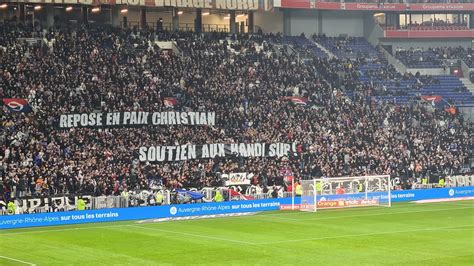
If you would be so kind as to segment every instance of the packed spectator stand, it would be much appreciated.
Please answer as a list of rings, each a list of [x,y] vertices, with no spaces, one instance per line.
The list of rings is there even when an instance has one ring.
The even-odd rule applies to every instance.
[[[430,21],[426,21],[422,23],[409,23],[405,25],[401,25],[398,29],[396,26],[387,25],[383,25],[383,28],[389,30],[395,30],[399,29],[406,30],[420,31],[427,30],[443,30],[441,31],[449,30],[468,30],[469,28],[468,29],[467,23],[458,23],[437,19],[433,20],[431,19]]]
[[[435,48],[422,49],[418,48],[402,49],[397,49],[395,55],[397,59],[398,59],[408,67],[411,68],[438,68],[447,67],[443,60],[450,59],[457,59],[464,60],[466,64],[470,67],[474,67],[472,58],[473,56],[473,50],[470,48],[466,49],[462,47],[439,47]]]
[[[160,184],[169,189],[222,185],[221,174],[244,171],[256,174],[251,184],[266,187],[284,184],[284,175],[290,173],[297,178],[379,174],[389,174],[408,180],[429,175],[441,176],[469,171],[473,148],[473,129],[459,113],[449,113],[423,101],[413,91],[425,92],[440,82],[429,76],[416,76],[398,73],[381,59],[376,49],[361,38],[330,38],[314,36],[313,40],[322,44],[339,57],[330,59],[306,37],[284,38],[278,35],[245,35],[228,37],[221,34],[196,35],[188,32],[155,32],[147,30],[105,28],[95,29],[90,28],[34,29],[6,24],[1,33],[0,48],[2,98],[26,98],[33,107],[33,113],[12,113],[3,108],[2,129],[2,177],[0,181],[0,198],[63,194],[118,195],[125,190],[149,189],[150,184]],[[57,129],[58,114],[75,113],[129,111],[133,110],[156,111],[175,110],[216,111],[216,127],[192,127],[181,126],[95,129],[91,128]],[[242,158],[238,156],[222,159],[204,159],[154,164],[138,162],[136,154],[138,146],[149,145],[203,144],[219,142],[226,143],[281,142],[298,144],[297,152],[281,158]],[[310,59],[302,62],[274,47],[290,43]],[[159,49],[154,40],[176,40],[182,55]],[[380,101],[372,97],[402,93],[404,102]],[[29,44],[20,37],[45,37],[48,44]],[[281,99],[293,96],[303,97],[308,101],[302,105]],[[165,97],[175,97],[177,104],[170,107],[162,103]]]

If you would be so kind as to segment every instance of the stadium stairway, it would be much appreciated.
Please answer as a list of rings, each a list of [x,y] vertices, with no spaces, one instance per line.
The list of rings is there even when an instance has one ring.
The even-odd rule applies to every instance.
[[[468,90],[473,94],[474,94],[474,85],[470,80],[469,78],[462,78],[460,79],[461,81]]]
[[[389,62],[379,61],[380,57],[387,58],[363,37],[345,39],[337,38],[326,38],[318,40],[320,44],[339,58],[346,58],[355,59],[362,56],[366,58],[367,62],[359,67],[360,73],[359,81],[363,83],[367,83],[385,87],[387,92],[386,96],[372,96],[375,101],[393,101],[399,104],[405,104],[409,102],[411,98],[415,98],[421,96],[441,96],[442,100],[438,105],[443,106],[449,102],[460,106],[464,105],[474,105],[474,85],[470,84],[469,87],[457,77],[452,75],[441,75],[433,76],[434,79],[438,81],[433,84],[425,84],[421,86],[416,85],[418,79],[414,78],[405,80],[401,79],[397,81],[374,77],[370,73],[387,66]],[[347,95],[351,96],[353,91],[346,91]],[[396,68],[399,73],[404,73],[398,68]]]
[[[395,57],[382,47],[380,47],[380,51],[381,53],[390,65],[391,64],[398,72],[402,73],[405,73],[407,69],[405,65]]]
[[[355,59],[362,56],[366,58],[377,58],[379,55],[379,51],[366,40],[362,37],[357,37],[345,39],[334,37],[326,37],[318,40],[319,44],[324,47],[338,58],[342,59],[343,58]]]
[[[328,57],[329,55],[327,52],[327,50],[325,51],[320,48],[322,46],[316,44],[305,37],[303,36],[285,36],[282,40],[282,44],[290,45],[293,48],[299,51],[302,58],[305,58],[307,55],[312,54],[322,58]]]
[[[335,56],[334,54],[327,49],[322,45],[310,39],[309,41],[313,43],[316,46],[322,51],[327,54],[329,58],[334,58]]]

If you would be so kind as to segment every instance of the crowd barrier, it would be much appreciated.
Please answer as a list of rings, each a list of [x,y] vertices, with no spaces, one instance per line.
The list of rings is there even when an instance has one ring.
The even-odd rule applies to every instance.
[[[204,203],[142,207],[122,208],[61,212],[0,216],[0,229],[5,229],[27,227],[60,225],[118,221],[151,219],[177,217],[197,216],[236,213],[270,211],[280,209],[280,205],[286,205],[291,204],[292,198],[276,198],[272,199],[221,202],[217,203]],[[392,202],[412,201],[419,200],[474,196],[474,186],[467,186],[465,187],[441,188],[436,189],[406,190],[392,191],[391,196]],[[331,195],[326,196],[326,200],[337,199],[338,195]],[[299,198],[296,198],[295,204],[299,204]]]

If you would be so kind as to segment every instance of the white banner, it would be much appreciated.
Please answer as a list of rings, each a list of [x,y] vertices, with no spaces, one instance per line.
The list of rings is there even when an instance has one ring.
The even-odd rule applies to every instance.
[[[228,174],[222,174],[221,178],[222,177],[225,181],[225,185],[227,186],[240,185],[249,185],[253,176],[253,174],[241,173],[232,173]]]
[[[470,186],[474,186],[474,175],[466,175],[464,176],[461,175],[457,176],[447,176],[446,179],[446,187],[457,187]]]

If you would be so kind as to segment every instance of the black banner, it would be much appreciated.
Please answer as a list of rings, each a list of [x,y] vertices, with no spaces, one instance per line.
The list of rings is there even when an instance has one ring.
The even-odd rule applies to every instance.
[[[187,160],[200,159],[223,158],[232,156],[245,157],[281,157],[286,156],[291,152],[296,152],[296,143],[235,143],[233,144],[213,144],[195,145],[191,144],[174,146],[162,146],[140,147],[138,153],[139,161],[145,162],[183,161]]]
[[[133,112],[122,112],[100,113],[65,114],[60,116],[59,119],[58,127],[63,129],[70,128],[89,127],[96,128],[119,127],[129,126],[130,127],[148,125],[206,125],[211,126],[215,125],[215,112],[176,112],[172,111],[162,112],[151,112],[135,111]]]

